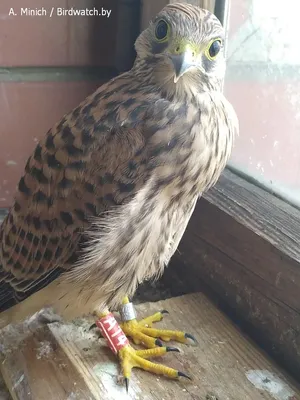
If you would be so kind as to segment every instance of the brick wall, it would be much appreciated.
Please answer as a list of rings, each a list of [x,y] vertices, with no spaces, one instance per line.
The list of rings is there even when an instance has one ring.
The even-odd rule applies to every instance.
[[[38,139],[42,137],[51,126],[101,84],[118,73],[130,68],[134,58],[133,43],[139,30],[139,0],[50,0],[26,0],[26,6],[24,0],[1,0],[0,5],[0,208],[10,207],[16,186],[25,164]],[[72,7],[79,9],[97,9],[100,13],[102,9],[111,10],[110,17],[94,16],[58,16],[55,11],[57,7],[68,9]],[[34,9],[46,9],[47,16],[21,16],[21,7]],[[53,6],[54,11],[50,19],[50,13]]]

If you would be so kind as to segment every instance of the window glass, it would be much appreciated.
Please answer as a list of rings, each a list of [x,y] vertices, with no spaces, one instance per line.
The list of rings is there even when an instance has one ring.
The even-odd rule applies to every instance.
[[[230,16],[227,73],[224,90],[227,97],[234,106],[240,120],[240,135],[237,141],[229,164],[236,169],[245,173],[294,204],[300,206],[300,47],[299,43],[300,29],[299,18],[300,0],[288,0],[284,3],[278,0],[232,0]]]

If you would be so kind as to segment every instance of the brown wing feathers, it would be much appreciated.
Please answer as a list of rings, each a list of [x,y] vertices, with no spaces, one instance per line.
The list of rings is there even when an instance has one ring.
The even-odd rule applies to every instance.
[[[137,164],[131,160],[134,154],[143,148],[144,140],[137,127],[140,116],[146,110],[146,106],[135,97],[132,89],[127,91],[126,74],[103,86],[54,126],[37,146],[26,164],[25,172],[19,183],[14,205],[1,226],[0,269],[0,311],[38,290],[54,279],[61,273],[70,268],[77,257],[84,230],[89,226],[91,217],[98,215],[115,205],[120,204],[134,194],[137,169]],[[128,130],[127,135],[122,134],[126,126]]]

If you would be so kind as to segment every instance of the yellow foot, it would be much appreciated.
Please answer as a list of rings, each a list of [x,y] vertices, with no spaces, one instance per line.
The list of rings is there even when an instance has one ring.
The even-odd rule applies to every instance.
[[[166,330],[152,328],[153,323],[158,322],[162,320],[164,314],[168,314],[168,311],[164,310],[156,313],[139,321],[133,319],[124,322],[120,325],[123,331],[127,336],[131,337],[135,344],[142,344],[148,348],[154,348],[157,346],[163,346],[161,340],[166,341],[173,340],[182,343],[188,343],[191,339],[196,345],[197,341],[191,334],[180,331]],[[127,305],[127,297],[124,301],[123,305]]]
[[[189,376],[184,373],[160,364],[154,363],[148,360],[149,358],[162,356],[168,352],[175,351],[179,351],[178,349],[171,347],[157,347],[152,349],[142,350],[135,350],[131,345],[127,345],[118,352],[118,354],[121,363],[122,371],[125,381],[127,391],[128,391],[129,381],[131,373],[132,368],[139,368],[156,374],[163,375],[170,378],[176,378],[183,377],[187,378],[191,380]]]

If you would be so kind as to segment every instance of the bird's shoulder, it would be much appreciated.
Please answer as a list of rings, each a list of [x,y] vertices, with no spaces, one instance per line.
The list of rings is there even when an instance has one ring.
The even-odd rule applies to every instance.
[[[3,287],[3,297],[10,298],[15,293],[29,294],[56,277],[61,271],[70,267],[76,259],[76,254],[84,232],[90,224],[90,219],[129,199],[143,183],[144,171],[147,166],[147,155],[144,150],[149,136],[173,119],[176,108],[160,96],[153,87],[139,84],[130,74],[124,74],[103,85],[54,125],[39,142],[26,163],[25,170],[18,184],[14,202],[0,229],[0,280],[11,289],[8,291]]]

